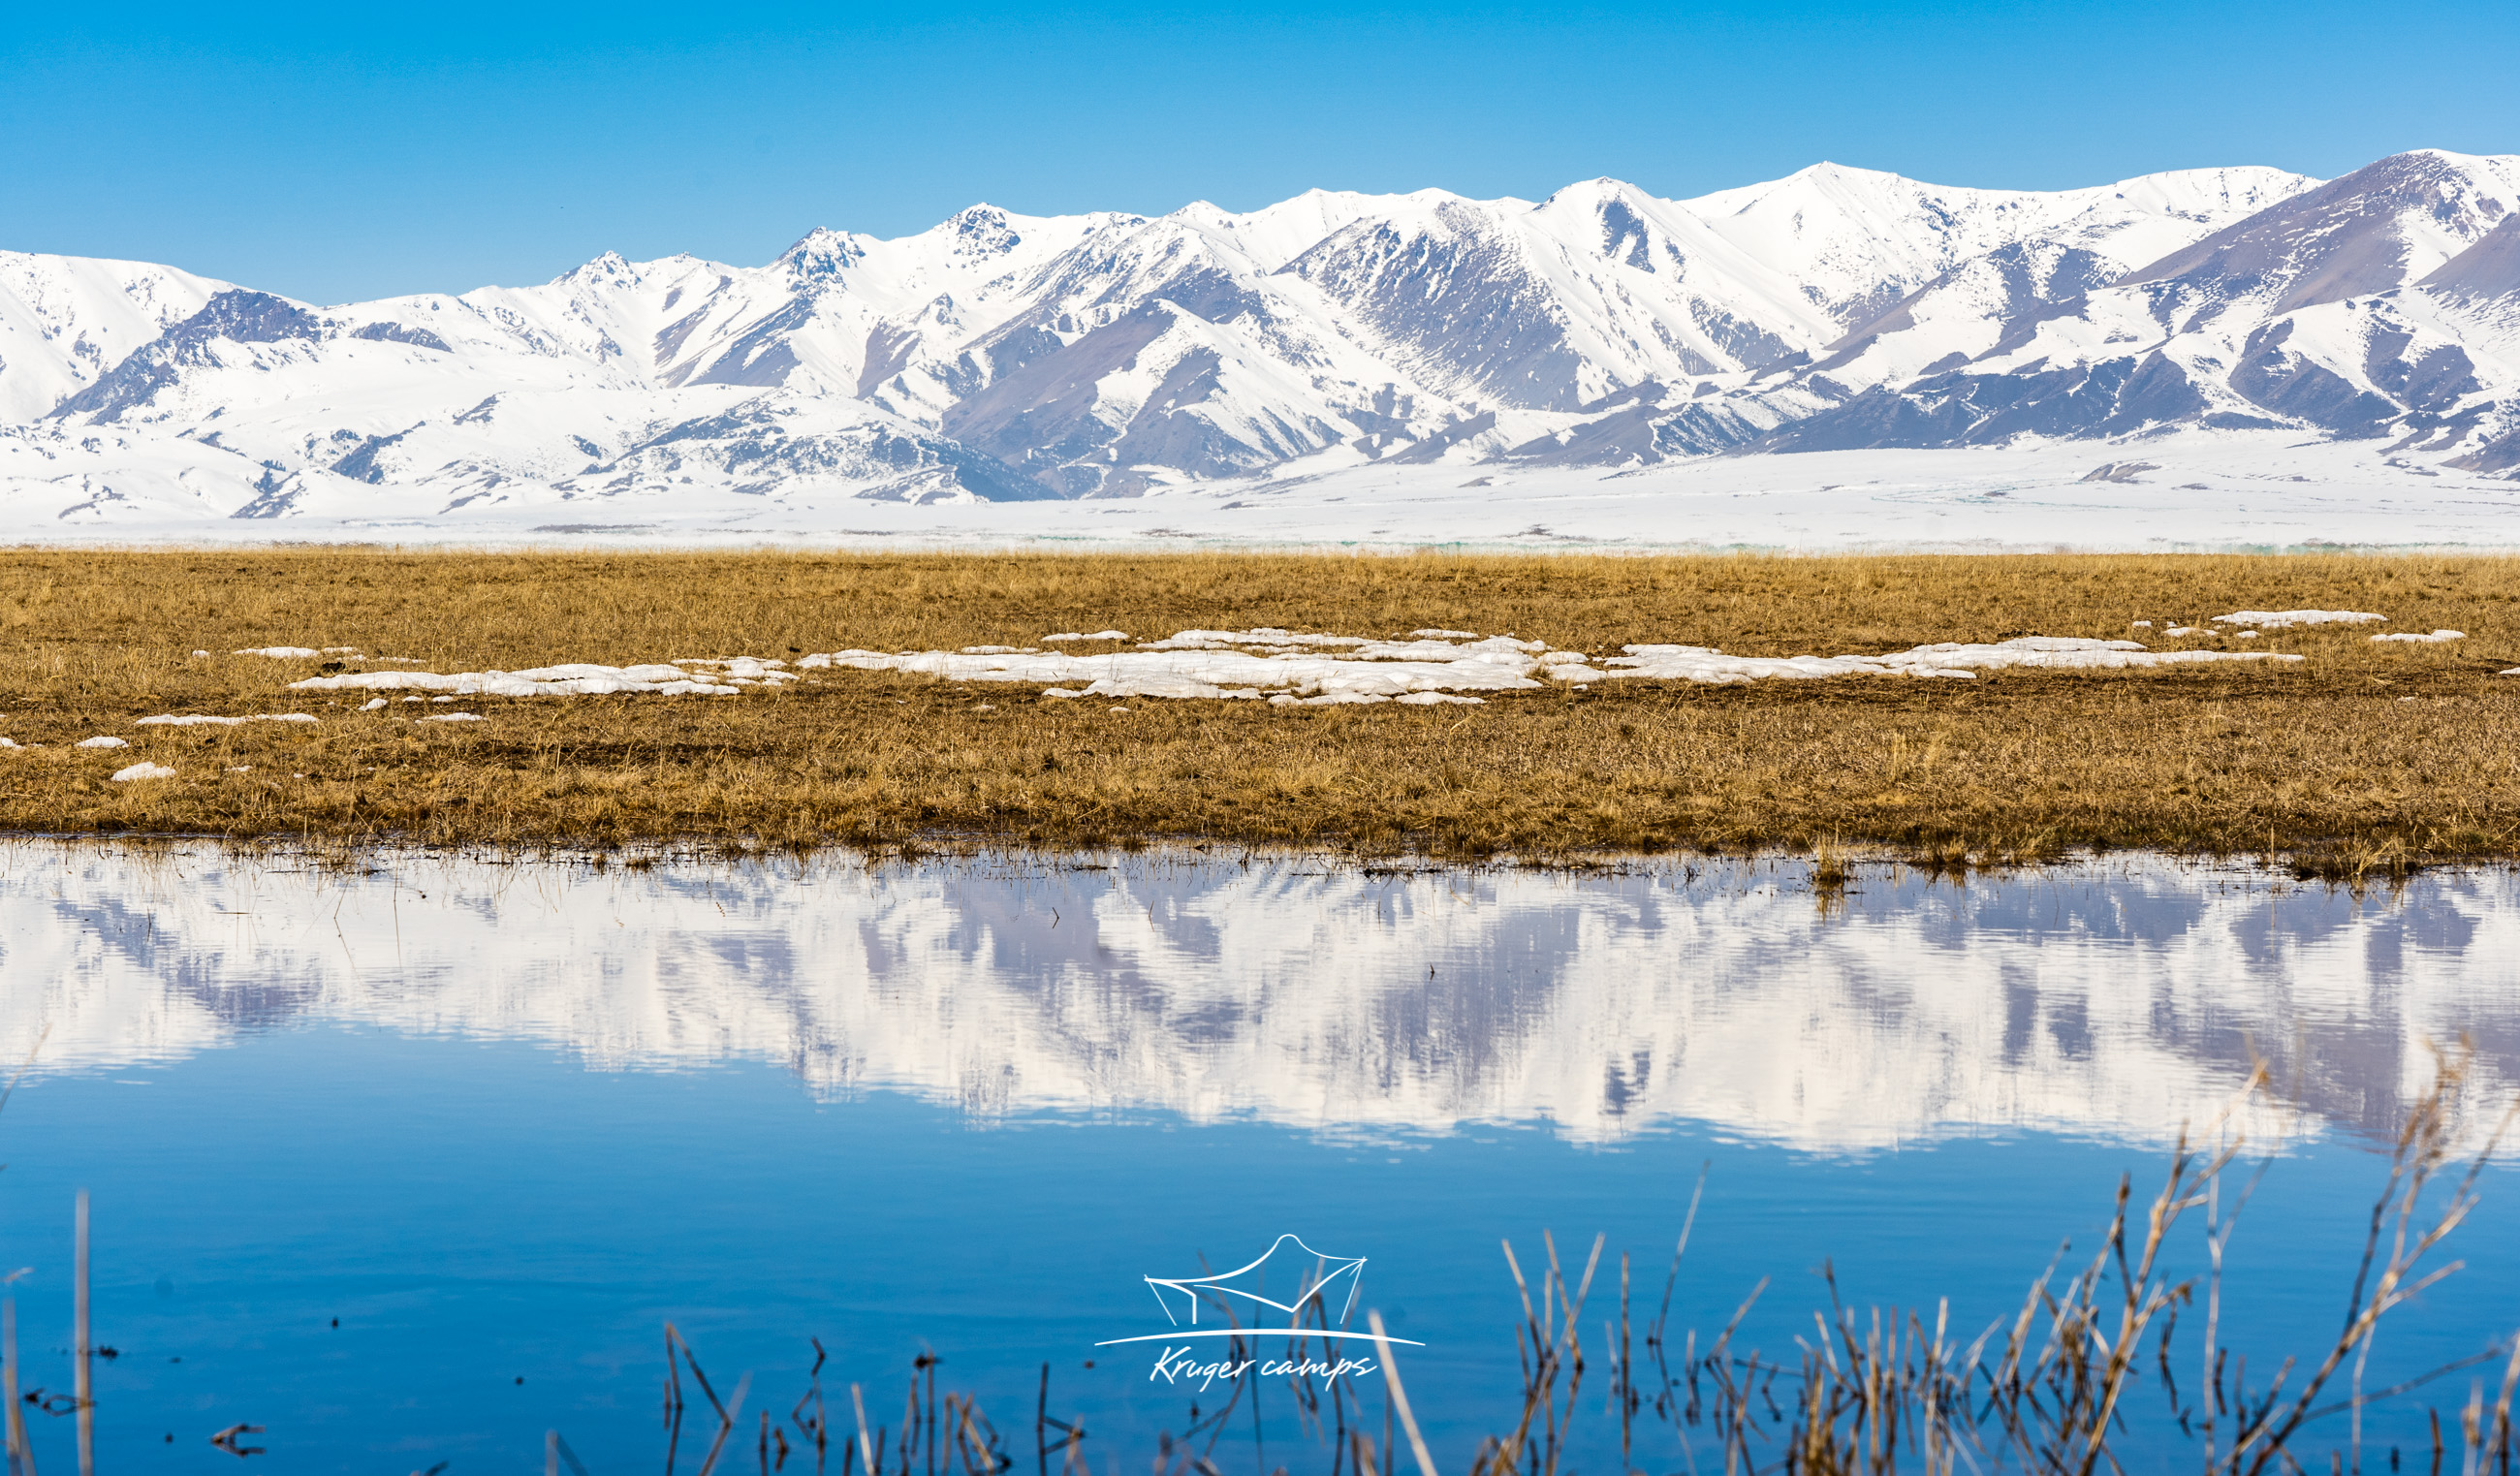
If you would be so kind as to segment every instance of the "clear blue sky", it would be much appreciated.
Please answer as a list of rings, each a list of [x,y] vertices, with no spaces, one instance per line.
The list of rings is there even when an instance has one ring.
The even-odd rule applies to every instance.
[[[1713,3],[1540,8],[1332,5],[1200,10],[1158,6],[887,8],[692,0],[677,6],[342,3],[316,7],[29,4],[0,33],[0,247],[157,260],[318,301],[545,280],[608,247],[638,258],[683,251],[758,264],[818,223],[888,236],[917,230],[976,200],[1034,214],[1106,208],[1157,213],[1199,198],[1245,209],[1314,187],[1538,197],[1571,180],[1610,174],[1672,197],[1777,176],[1823,157],[1953,184],[2060,188],[2183,165],[2261,162],[2329,176],[2406,147],[2520,153],[2520,2],[2484,0],[2390,7],[2362,0],[2263,3]]]

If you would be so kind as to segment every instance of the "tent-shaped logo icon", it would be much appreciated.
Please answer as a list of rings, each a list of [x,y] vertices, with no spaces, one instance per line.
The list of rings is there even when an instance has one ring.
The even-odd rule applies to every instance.
[[[1148,1276],[1145,1278],[1176,1327],[1199,1325],[1203,1303],[1209,1320],[1252,1328],[1273,1321],[1277,1326],[1328,1328],[1344,1324],[1354,1307],[1366,1259],[1331,1257],[1315,1251],[1293,1233],[1282,1234],[1262,1256],[1234,1271],[1205,1276],[1174,1278]]]
[[[1261,1256],[1236,1270],[1199,1276],[1144,1276],[1175,1331],[1105,1340],[1097,1346],[1190,1337],[1237,1337],[1254,1334],[1289,1334],[1329,1339],[1356,1337],[1420,1347],[1412,1340],[1350,1331],[1344,1326],[1357,1306],[1366,1258],[1330,1256],[1314,1249],[1294,1233],[1281,1234]]]

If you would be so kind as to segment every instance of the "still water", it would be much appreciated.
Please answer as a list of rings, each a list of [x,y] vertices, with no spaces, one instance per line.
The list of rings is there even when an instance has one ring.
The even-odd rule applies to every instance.
[[[1603,1287],[1584,1315],[1609,1339],[1622,1252],[1648,1315],[1702,1176],[1703,1193],[1670,1320],[1710,1333],[1767,1277],[1738,1340],[1786,1354],[1829,1298],[1949,1313],[1964,1335],[2012,1310],[2065,1241],[2092,1255],[2122,1172],[2148,1193],[2182,1124],[2224,1119],[2267,1168],[2231,1246],[2226,1333],[2263,1368],[2333,1338],[2393,1129],[2432,1076],[2431,1043],[2473,1042],[2476,1062],[2453,1128],[2473,1146],[2520,1083],[2520,887],[2507,872],[2439,873],[2362,896],[2250,872],[2128,858],[1959,883],[1882,869],[1823,896],[1798,863],[1699,863],[1593,873],[1360,870],[1297,858],[1183,853],[1109,860],[615,866],[401,854],[347,870],[281,857],[23,843],[0,853],[0,1058],[35,1061],[0,1118],[0,1277],[16,1271],[24,1379],[54,1395],[71,1386],[72,1201],[92,1195],[98,1468],[228,1469],[209,1434],[246,1421],[276,1471],[539,1470],[552,1429],[597,1473],[658,1467],[664,1322],[680,1326],[722,1395],[748,1376],[743,1470],[758,1409],[785,1421],[822,1346],[838,1425],[859,1383],[873,1422],[898,1424],[912,1359],[932,1352],[940,1387],[971,1391],[1032,1469],[1036,1404],[1085,1428],[1094,1471],[1133,1469],[1201,1395],[1152,1374],[1162,1344],[1094,1345],[1173,1328],[1147,1279],[1233,1271],[1289,1232],[1329,1257],[1365,1257],[1353,1315],[1383,1314],[1438,1466],[1449,1473],[1519,1411],[1508,1239],[1526,1267],[1604,1241]],[[2453,1279],[2394,1316],[2373,1358],[2372,1384],[2486,1349],[2520,1323],[2520,1177],[2489,1169]],[[1211,1458],[1226,1472],[1305,1469],[1318,1445],[1265,1387]],[[27,1406],[40,1470],[73,1471],[72,1419]],[[1639,1469],[1680,1472],[1691,1457],[1669,1429],[1640,1441]],[[2378,1439],[2408,1438],[2404,1413],[2373,1416]],[[2272,1085],[2234,1104],[2255,1059]]]

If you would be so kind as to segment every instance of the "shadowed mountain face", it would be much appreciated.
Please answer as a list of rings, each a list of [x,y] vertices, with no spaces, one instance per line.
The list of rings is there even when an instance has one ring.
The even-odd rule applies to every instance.
[[[2364,897],[2139,860],[1951,885],[1882,873],[1821,905],[1796,868],[1725,863],[1710,871],[1583,878],[1506,872],[1370,877],[1288,861],[1231,867],[1155,858],[1116,871],[946,865],[875,874],[839,864],[800,874],[698,868],[598,873],[567,864],[486,867],[434,855],[392,858],[355,876],[253,865],[203,850],[151,858],[63,846],[22,850],[0,889],[0,1055],[20,1057],[47,1026],[44,1070],[82,1070],[186,1055],[248,1031],[325,1023],[525,1040],[567,1048],[596,1069],[660,1069],[729,1057],[785,1062],[822,1095],[899,1090],[989,1118],[1119,1109],[1258,1119],[1340,1133],[1452,1133],[1473,1123],[1533,1122],[1579,1141],[1609,1141],[1680,1121],[1828,1151],[2023,1127],[2151,1141],[2220,1111],[2263,1051],[2277,1088],[2243,1113],[2252,1130],[2387,1135],[2431,1070],[2425,1041],[2471,1040],[2492,1092],[2520,1083],[2520,1009],[2508,996],[2508,960],[2520,951],[2520,893],[2507,876],[2433,874],[2395,897]]]
[[[985,205],[893,242],[819,229],[767,267],[604,256],[550,284],[320,308],[136,264],[0,254],[0,502],[24,512],[157,508],[168,516],[435,515],[553,502],[626,507],[1109,497],[1244,485],[1378,465],[1618,470],[1705,455],[2284,431],[2297,437],[2395,441],[2392,452],[2493,472],[2520,458],[2520,159],[2417,151],[2323,184],[2261,168],[2194,169],[2065,193],[1958,190],[1831,165],[1691,201],[1664,201],[1612,179],[1576,183],[1540,201],[1315,193],[1243,215],[1197,203],[1166,216],[1022,217]]]
[[[2442,240],[2462,244],[2480,240],[2513,210],[2511,169],[2478,169],[2446,154],[2420,153],[2392,157],[2261,211],[2124,278],[2127,285],[2167,284],[2197,303],[2262,297],[2266,312],[2277,314],[2402,287],[2423,273],[2415,263]]]

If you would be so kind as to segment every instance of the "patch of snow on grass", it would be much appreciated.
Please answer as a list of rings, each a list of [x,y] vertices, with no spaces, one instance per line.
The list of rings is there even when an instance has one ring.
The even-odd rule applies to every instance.
[[[324,653],[314,649],[297,647],[275,647],[237,649],[232,654],[260,656],[279,659],[311,659]]]
[[[1100,641],[1124,641],[1128,639],[1127,633],[1116,630],[1107,629],[1100,632],[1090,633],[1059,633],[1048,635],[1042,638],[1044,644]]]
[[[1878,655],[1741,657],[1703,648],[1672,646],[1627,646],[1626,654],[1600,663],[1606,670],[1587,674],[1587,678],[1633,677],[1731,685],[1765,679],[1818,679],[1864,675],[1972,679],[1978,671],[2018,667],[2052,670],[2116,670],[2226,661],[2300,661],[2302,656],[2277,653],[2190,650],[2152,651],[2134,642],[2076,638],[2025,637],[1993,644],[1940,643]],[[1574,668],[1559,668],[1552,674],[1573,680]]]
[[[466,712],[455,712],[446,714],[431,715],[421,720],[435,722],[475,722],[483,720],[476,714]]]
[[[795,674],[785,669],[788,663],[783,660],[740,656],[729,658],[676,658],[674,665],[713,668],[715,675],[725,681],[743,686],[768,684],[773,685],[799,680]],[[693,675],[706,678],[711,672],[700,672]]]
[[[667,694],[736,694],[740,687],[697,678],[674,665],[651,664],[617,667],[586,663],[570,663],[511,672],[489,671],[442,675],[424,671],[358,672],[305,679],[290,684],[291,691],[404,690],[523,697],[630,693]]]
[[[118,737],[99,736],[80,740],[75,746],[80,748],[99,749],[110,749],[128,747],[128,741]]]
[[[1404,701],[1421,704],[1479,699],[1451,693],[1539,690],[1550,680],[1578,684],[1618,677],[1723,683],[1865,675],[1972,678],[1977,671],[2018,667],[2058,670],[2119,670],[2220,661],[2303,660],[2296,654],[2201,650],[2152,651],[2136,642],[2028,636],[1994,644],[1942,643],[1880,655],[1738,657],[1705,647],[1629,644],[1622,654],[1600,661],[1507,636],[1455,642],[1427,639],[1388,641],[1263,628],[1245,632],[1191,630],[1127,650],[1090,655],[979,649],[891,653],[854,649],[804,656],[799,668],[884,670],[927,675],[958,682],[1044,683],[1043,697],[1267,699],[1275,706]]]
[[[2428,634],[2407,633],[2390,633],[2375,635],[2368,639],[2375,643],[2406,643],[2438,644],[2464,639],[2465,632],[2446,629],[2437,629]]]
[[[1291,698],[1386,701],[1422,692],[1538,690],[1535,656],[1545,646],[1503,638],[1460,644],[1431,640],[1390,642],[1331,635],[1304,635],[1267,628],[1245,632],[1193,630],[1141,645],[1137,649],[1104,653],[937,651],[893,654],[856,649],[804,656],[799,668],[890,670],[937,676],[946,680],[1049,683],[1044,696],[1148,697],[1251,699],[1274,693]]]
[[[163,714],[139,719],[134,726],[241,726],[248,722],[268,721],[297,723],[313,723],[319,721],[314,716],[302,713],[273,714],[254,714],[249,717],[192,714],[179,715]]]
[[[2388,617],[2379,613],[2316,609],[2295,609],[2280,611],[2242,610],[2212,617],[2217,624],[2254,626],[2262,629],[2333,623],[2363,623],[2386,621]]]
[[[151,762],[143,761],[120,770],[111,776],[112,782],[127,782],[175,778],[178,773],[175,769]]]

